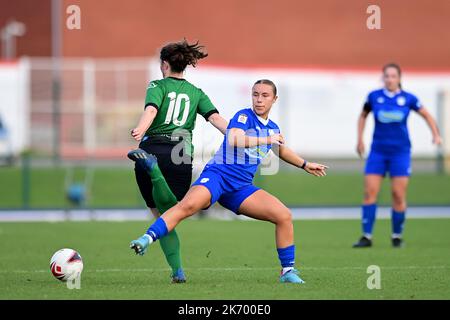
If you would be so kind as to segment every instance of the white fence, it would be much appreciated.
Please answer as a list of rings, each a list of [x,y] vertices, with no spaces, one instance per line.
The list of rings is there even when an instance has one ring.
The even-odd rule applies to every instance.
[[[58,64],[47,58],[34,59],[22,59],[16,64],[0,64],[0,115],[10,130],[15,152],[28,147],[47,155],[56,150],[64,157],[72,158],[101,157],[106,158],[123,157],[124,152],[135,145],[129,136],[129,131],[135,124],[142,110],[147,82],[160,77],[158,60],[147,59],[66,59]],[[288,145],[302,154],[313,156],[342,158],[355,157],[356,121],[368,92],[381,86],[380,72],[317,70],[255,69],[244,69],[204,66],[200,63],[199,68],[187,70],[186,77],[205,91],[225,117],[229,118],[240,108],[249,107],[251,102],[250,89],[255,80],[262,78],[273,79],[279,88],[279,99],[271,116],[280,126],[287,139]],[[403,82],[404,89],[416,94],[433,115],[444,114],[439,108],[439,93],[450,88],[450,74],[440,73],[411,73],[405,72]],[[431,135],[424,121],[414,113],[409,122],[414,156],[435,157],[438,149],[431,144]],[[207,160],[221,142],[222,136],[199,116],[194,136],[195,151]],[[366,132],[366,144],[370,143],[374,120],[370,119]],[[60,95],[55,94],[55,78],[61,85]],[[61,113],[55,118],[55,110]]]
[[[188,77],[195,83],[200,85],[209,94],[225,116],[230,117],[240,108],[250,105],[250,88],[256,79],[267,78],[274,80],[279,88],[279,99],[271,117],[280,125],[289,145],[299,152],[310,155],[326,157],[355,157],[356,123],[364,101],[369,91],[381,87],[381,74],[372,72],[318,71],[299,70],[295,71],[269,70],[251,70],[200,68],[189,72]],[[438,97],[440,92],[450,87],[450,74],[411,74],[405,73],[403,82],[406,91],[414,92],[435,117],[438,112]],[[425,122],[417,114],[411,113],[409,124],[414,155],[432,157],[436,155],[437,149],[431,142],[431,134]],[[202,145],[204,137],[211,137],[214,130],[208,127],[201,127],[196,133],[197,145]],[[371,143],[371,136],[373,128],[373,119],[369,118],[365,134],[367,144]]]
[[[2,145],[4,146],[0,152],[0,157],[11,152],[16,154],[22,150],[28,144],[30,135],[29,130],[29,92],[28,88],[29,82],[29,68],[27,62],[23,61],[20,63],[13,62],[3,63],[0,62],[0,119],[6,131],[6,137],[3,138]]]

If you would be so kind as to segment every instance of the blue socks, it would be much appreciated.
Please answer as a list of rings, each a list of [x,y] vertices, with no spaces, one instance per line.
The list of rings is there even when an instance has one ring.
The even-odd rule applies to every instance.
[[[295,245],[293,245],[283,248],[277,248],[278,256],[282,267],[285,268],[293,268],[293,267],[295,263]]]
[[[369,238],[371,237],[376,216],[377,204],[372,204],[368,205],[362,205],[362,227],[364,235]],[[391,221],[392,223],[392,233],[393,237],[400,238],[402,233],[405,220],[405,212],[399,212],[392,209]]]
[[[148,228],[148,229],[146,233],[147,234],[155,241],[163,237],[168,234],[168,229],[166,224],[164,220],[160,217]]]
[[[372,234],[373,228],[375,222],[377,206],[376,204],[372,204],[368,205],[363,205],[362,208],[362,225],[363,233],[366,237],[370,238]]]
[[[403,231],[403,229],[405,218],[405,212],[398,212],[393,209],[392,212],[391,218],[392,228],[392,233],[393,237],[400,238]]]

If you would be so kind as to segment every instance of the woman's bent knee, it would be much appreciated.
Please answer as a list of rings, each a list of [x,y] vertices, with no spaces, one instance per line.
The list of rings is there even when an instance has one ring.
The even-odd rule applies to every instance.
[[[197,207],[196,202],[192,199],[183,199],[178,205],[180,211],[182,211],[185,216],[189,216],[193,214],[197,211]]]
[[[286,210],[279,211],[274,220],[274,222],[277,224],[291,224],[292,222],[292,215],[289,209],[286,208]]]

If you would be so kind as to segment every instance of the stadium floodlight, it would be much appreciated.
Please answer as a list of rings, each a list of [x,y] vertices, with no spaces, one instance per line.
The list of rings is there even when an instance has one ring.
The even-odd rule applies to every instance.
[[[2,45],[2,59],[11,59],[15,57],[16,53],[16,38],[25,35],[26,31],[26,27],[24,23],[13,20],[11,20],[0,30]]]

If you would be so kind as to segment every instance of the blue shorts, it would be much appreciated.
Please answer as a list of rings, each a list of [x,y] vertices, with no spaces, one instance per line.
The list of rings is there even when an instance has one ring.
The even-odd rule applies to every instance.
[[[251,183],[245,184],[235,182],[232,177],[227,176],[227,174],[218,170],[205,168],[198,179],[191,185],[201,185],[207,188],[211,195],[211,199],[210,206],[218,201],[222,206],[239,215],[239,208],[243,201],[255,192],[260,189],[252,184]]]
[[[372,150],[371,151],[368,158],[366,162],[365,171],[365,175],[372,174],[380,175],[385,176],[388,171],[390,176],[390,177],[411,176],[411,153],[402,151],[403,152],[383,152]]]

